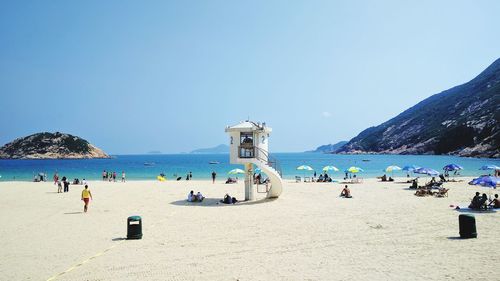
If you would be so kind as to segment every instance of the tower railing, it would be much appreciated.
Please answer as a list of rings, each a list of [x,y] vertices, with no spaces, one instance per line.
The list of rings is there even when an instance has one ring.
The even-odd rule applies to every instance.
[[[283,177],[281,167],[277,159],[271,156],[268,151],[258,147],[254,147],[254,148],[257,153],[255,153],[255,158],[259,160],[260,161],[264,162],[269,166],[276,170],[280,176],[281,177]]]

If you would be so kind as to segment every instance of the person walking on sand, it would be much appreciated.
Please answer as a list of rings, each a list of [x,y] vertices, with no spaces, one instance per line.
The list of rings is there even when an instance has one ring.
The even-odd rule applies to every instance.
[[[216,177],[216,173],[214,170],[211,175],[212,175],[213,185],[215,182]]]
[[[126,175],[124,171],[122,171],[122,176],[121,181],[124,182],[125,182],[125,179]]]
[[[54,173],[53,180],[54,180],[54,184],[55,186],[58,182],[59,178],[57,171]]]
[[[113,182],[116,182],[116,171],[114,171],[112,175],[113,179]]]
[[[88,209],[88,205],[90,200],[93,199],[90,190],[88,189],[88,185],[85,185],[85,187],[82,191],[81,198],[82,201],[84,201],[84,212],[86,213]]]

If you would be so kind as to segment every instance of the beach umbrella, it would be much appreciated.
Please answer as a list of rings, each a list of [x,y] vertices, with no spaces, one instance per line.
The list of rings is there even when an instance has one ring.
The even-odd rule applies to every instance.
[[[474,185],[479,185],[487,187],[491,187],[496,189],[498,182],[500,182],[500,178],[491,176],[484,176],[472,180],[469,184]]]
[[[392,166],[388,166],[384,171],[386,172],[390,172],[393,177],[394,170],[395,171],[403,170],[398,166],[392,165],[391,165]]]
[[[230,171],[227,173],[231,175],[240,174],[245,174],[245,171],[241,169],[234,169]]]
[[[364,171],[364,170],[359,167],[352,166],[344,171],[347,173],[356,173]]]
[[[430,176],[438,176],[439,174],[439,172],[435,170],[428,168],[420,168],[413,171],[418,174],[426,174]]]
[[[479,170],[500,170],[500,167],[499,167],[495,165],[486,165],[482,166]]]
[[[443,170],[447,171],[451,171],[462,170],[463,168],[462,166],[455,164],[449,164],[445,166],[444,165]]]
[[[313,168],[307,165],[302,165],[296,168],[298,170],[311,171],[315,170]]]
[[[392,165],[393,166],[389,166],[383,171],[388,172],[392,172],[400,170],[401,170],[403,169],[398,166]]]
[[[414,165],[407,165],[403,167],[402,170],[407,172],[407,174],[410,172],[415,173],[413,172],[421,167]]]
[[[315,170],[311,167],[307,165],[302,165],[296,168],[298,170],[302,170],[304,174],[304,178],[305,176],[305,171],[311,171]]]
[[[324,166],[322,170],[326,172],[327,171],[339,171],[339,169],[337,167],[333,166]]]
[[[414,172],[416,170],[421,168],[421,167],[414,165],[407,165],[403,167],[402,170],[409,172]]]

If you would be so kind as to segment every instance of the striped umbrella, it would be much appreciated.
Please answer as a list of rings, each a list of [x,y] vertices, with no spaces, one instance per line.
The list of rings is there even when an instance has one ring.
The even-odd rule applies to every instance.
[[[230,171],[227,173],[231,175],[240,174],[245,174],[245,171],[241,169],[234,169]]]
[[[352,173],[356,173],[364,171],[364,170],[359,167],[352,166],[350,167],[349,168],[345,170],[345,172]]]
[[[392,166],[388,166],[384,171],[389,173],[390,172],[393,177],[394,170],[395,171],[403,170],[398,166],[392,165],[391,165]]]
[[[339,171],[339,169],[337,167],[333,166],[324,166],[322,170],[326,172],[327,171]]]

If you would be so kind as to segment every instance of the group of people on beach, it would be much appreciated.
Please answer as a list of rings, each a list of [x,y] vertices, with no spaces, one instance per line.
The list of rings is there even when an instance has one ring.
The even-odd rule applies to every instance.
[[[87,212],[89,203],[92,198],[92,194],[88,188],[88,184],[84,178],[81,182],[77,179],[75,179],[74,184],[80,184],[80,183],[84,185],[84,189],[82,191],[81,195],[81,199],[84,203],[84,210],[85,214]],[[69,187],[70,183],[66,176],[63,176],[60,182],[58,173],[56,172],[53,177],[54,183],[54,185],[57,185],[58,189],[57,193],[63,193],[69,192]],[[64,190],[63,188],[64,185]]]
[[[488,208],[492,208],[496,209],[500,208],[500,201],[498,198],[498,194],[494,194],[494,199],[490,199],[488,203],[488,197],[484,192],[481,196],[480,192],[476,192],[469,206],[470,209],[481,210],[487,210]]]
[[[117,175],[116,171],[110,172],[112,171],[109,171],[103,170],[102,175],[102,179],[103,181],[116,182],[116,179]],[[126,176],[125,172],[123,171],[122,170],[121,178],[121,182],[125,182]]]
[[[195,195],[193,190],[192,189],[188,195],[187,200],[189,202],[202,202],[205,197],[200,193],[202,192],[197,192],[197,194]]]

